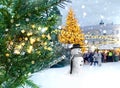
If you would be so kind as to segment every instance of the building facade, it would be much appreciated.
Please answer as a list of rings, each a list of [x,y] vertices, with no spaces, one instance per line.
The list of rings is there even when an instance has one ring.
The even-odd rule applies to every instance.
[[[88,47],[95,45],[93,46],[98,47],[101,45],[108,44],[112,44],[119,43],[120,41],[120,24],[112,24],[114,23],[108,24],[104,24],[104,22],[102,21],[97,25],[93,25],[89,26],[81,27],[83,31],[83,32],[85,35],[85,40],[86,38],[85,43],[87,43]]]

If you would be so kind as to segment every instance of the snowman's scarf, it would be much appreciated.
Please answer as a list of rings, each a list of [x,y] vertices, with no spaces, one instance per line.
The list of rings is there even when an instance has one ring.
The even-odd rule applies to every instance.
[[[70,61],[70,74],[72,74],[73,66],[73,60],[75,55],[73,56],[72,57]]]

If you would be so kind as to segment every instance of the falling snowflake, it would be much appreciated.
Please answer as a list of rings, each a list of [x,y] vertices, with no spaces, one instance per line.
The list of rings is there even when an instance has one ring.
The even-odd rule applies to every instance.
[[[68,7],[65,7],[65,10],[68,11]]]
[[[98,2],[100,1],[96,0],[95,3],[100,3]]]
[[[106,18],[102,15],[100,15],[100,18],[102,19]]]
[[[85,5],[82,5],[81,8],[84,9],[85,7]]]
[[[86,17],[87,13],[85,12],[83,12],[83,17]]]
[[[105,12],[107,9],[106,7],[103,8]]]

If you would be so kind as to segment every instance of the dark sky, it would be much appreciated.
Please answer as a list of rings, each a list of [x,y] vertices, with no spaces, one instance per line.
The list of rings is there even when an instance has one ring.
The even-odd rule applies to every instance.
[[[75,15],[78,20],[79,24],[82,26],[94,25],[99,24],[99,23],[101,20],[101,19],[103,20],[105,24],[113,23],[116,24],[120,24],[120,0],[72,0],[72,1],[71,5],[69,2],[65,9],[61,9],[61,12],[63,16],[63,24],[65,24],[66,17],[69,10],[69,7],[72,7],[74,11]]]

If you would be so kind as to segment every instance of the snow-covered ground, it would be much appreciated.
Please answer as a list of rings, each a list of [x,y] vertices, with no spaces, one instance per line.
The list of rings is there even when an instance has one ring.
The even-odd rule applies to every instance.
[[[32,79],[36,84],[40,86],[40,88],[120,88],[120,62],[115,62],[111,63],[103,63],[101,67],[98,66],[94,66],[84,65],[79,74],[75,73],[77,74],[70,75],[69,72],[69,68],[70,70],[69,66],[68,66],[61,68],[55,68],[47,69],[37,73],[33,74],[33,76],[29,79]]]

